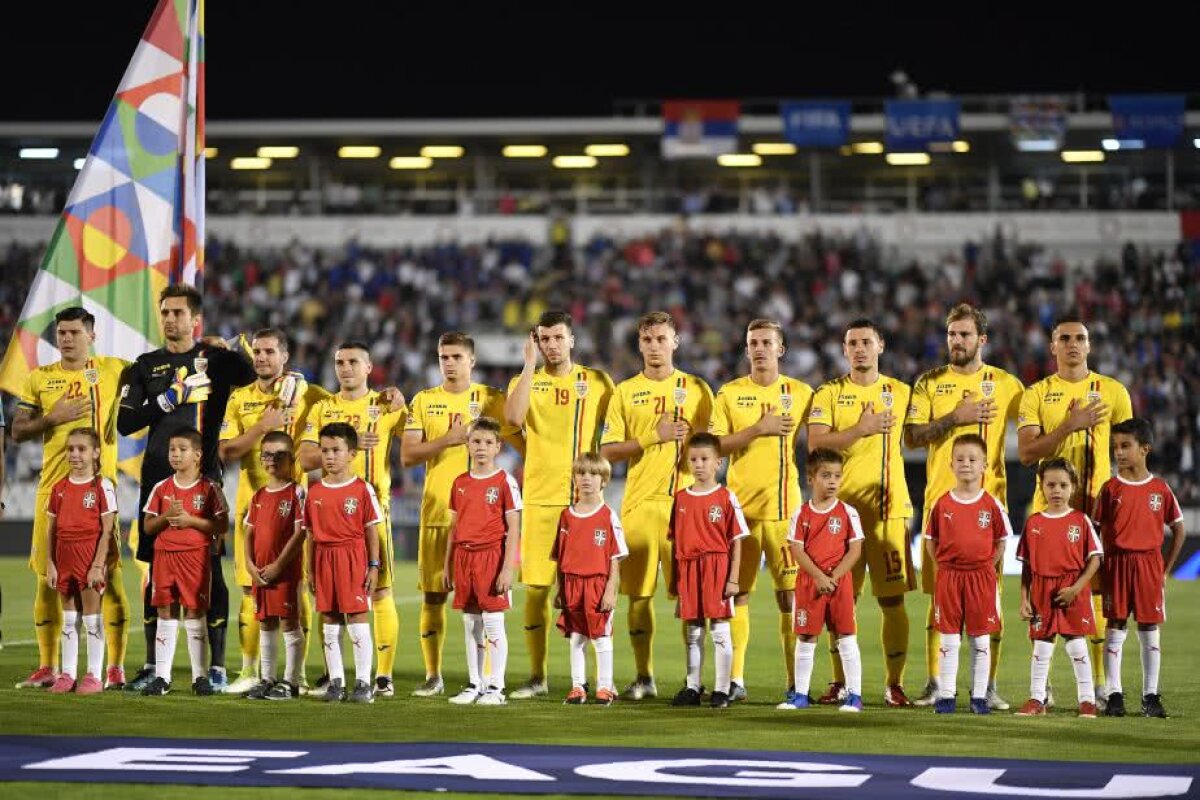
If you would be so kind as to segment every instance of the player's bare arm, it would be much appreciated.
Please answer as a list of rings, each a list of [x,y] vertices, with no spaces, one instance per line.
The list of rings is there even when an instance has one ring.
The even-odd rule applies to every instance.
[[[1030,600],[1030,589],[1032,578],[1031,569],[1027,561],[1022,566],[1020,596],[1020,608],[1019,610],[1020,618],[1027,621],[1032,618],[1032,608]]]
[[[730,550],[730,559],[729,574],[730,578],[727,580],[724,592],[724,597],[729,598],[739,594],[739,584],[737,577],[739,574],[742,544],[740,538],[735,540],[731,543]]]
[[[673,420],[670,415],[662,414],[655,428],[638,438],[606,444],[601,446],[601,455],[612,462],[629,460],[651,447],[670,442],[683,442],[687,437],[690,430],[689,424],[683,420]]]
[[[154,536],[160,533],[168,527],[171,523],[169,518],[165,515],[152,514],[146,513],[144,520],[144,531],[147,536]]]
[[[114,538],[114,531],[116,512],[103,514],[101,520],[101,535],[86,577],[86,582],[89,587],[98,592],[103,590],[106,582],[108,552]]]
[[[310,565],[308,583],[309,594],[316,595],[316,587],[314,575],[315,570],[310,566],[315,564],[315,541],[312,530],[304,529],[304,544],[306,552],[307,563]]]
[[[794,559],[798,567],[814,581],[820,594],[829,594],[836,588],[836,583],[817,566],[808,555],[803,546],[796,542],[789,543]]]
[[[254,560],[254,549],[255,527],[251,524],[245,525],[244,546],[244,556],[246,569],[250,575],[254,585],[261,586],[269,585],[270,581],[268,581]]]
[[[369,596],[374,590],[378,579],[380,554],[379,523],[366,525],[365,534],[369,564],[364,585],[364,591]]]
[[[1171,536],[1170,548],[1165,563],[1165,575],[1172,575],[1176,563],[1180,555],[1186,536],[1184,522],[1180,520],[1170,524]]]
[[[454,590],[454,576],[453,572],[454,558],[455,536],[457,520],[457,513],[453,511],[449,511],[450,521],[447,538],[446,552],[443,571],[443,580],[445,591],[449,592]]]
[[[921,448],[943,440],[958,426],[968,424],[990,424],[995,421],[998,412],[995,399],[986,397],[975,398],[975,392],[968,392],[950,413],[928,423],[906,425],[904,429],[905,445],[910,448]]]
[[[276,581],[281,573],[289,567],[299,556],[305,540],[302,524],[297,520],[292,537],[288,540],[275,561],[260,570],[264,580],[269,583]]]
[[[85,397],[72,399],[64,395],[43,415],[25,405],[18,408],[11,424],[12,439],[17,442],[32,440],[43,435],[47,431],[59,425],[76,421],[86,417],[90,412],[91,402]]]
[[[843,576],[850,572],[861,557],[863,545],[863,540],[859,539],[850,542],[846,553],[830,574],[829,578],[832,584],[830,591],[831,592],[835,589],[837,584]]]
[[[1094,575],[1098,572],[1101,561],[1100,555],[1094,554],[1089,557],[1083,572],[1071,586],[1060,589],[1055,596],[1055,603],[1059,606],[1064,608],[1070,606],[1084,587],[1089,586]]]
[[[48,545],[45,578],[47,585],[53,589],[57,589],[57,570],[54,561],[54,556],[56,552],[57,527],[55,516],[50,514],[48,524],[48,535],[47,539]]]
[[[619,582],[620,559],[614,558],[610,560],[610,568],[607,583],[600,604],[600,612],[606,612],[614,610],[616,606],[616,599]]]
[[[467,440],[467,426],[461,423],[453,426],[442,436],[430,441],[425,441],[423,432],[417,431],[406,431],[401,441],[401,458],[403,466],[407,468],[431,460],[448,448],[465,444]]]
[[[1099,400],[1095,400],[1083,405],[1075,401],[1071,401],[1069,413],[1062,424],[1048,433],[1044,432],[1040,426],[1031,425],[1020,428],[1018,432],[1018,455],[1022,465],[1031,466],[1042,460],[1053,456],[1063,442],[1072,434],[1078,431],[1089,429],[1102,422],[1108,412],[1108,406]]]
[[[268,432],[283,428],[286,421],[285,413],[277,406],[273,404],[264,410],[258,421],[242,434],[232,439],[220,442],[218,446],[219,457],[226,463],[237,461],[250,452]]]
[[[519,555],[520,539],[520,527],[521,511],[513,509],[505,513],[506,524],[505,561],[495,584],[495,592],[503,594],[511,589]]]
[[[508,423],[519,428],[524,426],[530,405],[530,398],[533,376],[537,366],[539,352],[536,339],[537,334],[535,328],[526,339],[523,346],[523,367],[517,382],[513,386],[505,401],[505,418]]]
[[[796,419],[789,414],[779,414],[776,406],[772,405],[763,412],[758,422],[741,430],[720,437],[721,449],[721,454],[726,455],[743,450],[755,439],[765,436],[789,437],[795,429],[797,424]]]

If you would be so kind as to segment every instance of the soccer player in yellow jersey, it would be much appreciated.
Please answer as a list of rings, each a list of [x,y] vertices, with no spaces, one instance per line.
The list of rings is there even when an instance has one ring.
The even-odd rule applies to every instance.
[[[952,443],[957,436],[968,433],[978,433],[987,443],[983,488],[1007,508],[1007,483],[1005,451],[1007,424],[1016,420],[1024,386],[1008,372],[983,363],[983,349],[988,337],[988,323],[983,312],[965,303],[952,308],[947,317],[947,345],[950,363],[924,373],[915,383],[905,423],[905,444],[911,448],[928,448],[922,531],[926,530],[930,511],[941,495],[957,486],[951,462]],[[926,621],[926,662],[928,677],[924,693],[913,702],[919,706],[932,705],[937,698],[939,635],[934,629],[932,597]],[[1009,706],[998,693],[995,683],[1002,641],[1002,631],[991,636],[991,666],[986,700],[992,709],[1006,710]],[[934,590],[935,562],[926,557],[926,548],[922,548],[922,587],[931,596]]]
[[[267,483],[269,477],[261,461],[260,447],[263,436],[273,431],[284,431],[296,441],[301,433],[309,409],[315,402],[330,395],[321,386],[311,385],[298,373],[283,373],[290,354],[286,335],[278,329],[268,328],[256,332],[251,339],[250,346],[256,378],[255,382],[234,390],[230,395],[219,437],[219,456],[226,463],[240,462],[238,492],[235,507],[234,534],[235,579],[243,591],[238,619],[243,664],[240,676],[230,684],[227,693],[246,694],[258,684],[257,666],[259,629],[252,592],[253,583],[245,561],[245,518],[254,494]],[[307,630],[309,616],[307,607],[301,611],[302,626]],[[301,592],[302,602],[307,606],[308,596]]]
[[[358,433],[358,445],[351,467],[352,473],[372,486],[379,500],[383,518],[379,539],[381,565],[372,595],[372,605],[377,655],[375,693],[384,697],[394,695],[393,670],[399,639],[399,615],[392,591],[394,572],[392,530],[390,517],[391,477],[389,462],[390,444],[402,435],[408,409],[388,391],[369,390],[367,382],[372,366],[368,344],[360,341],[346,341],[335,350],[335,371],[339,386],[339,392],[313,404],[306,417],[298,457],[303,469],[310,472],[321,467],[320,430],[333,422],[350,424]]]
[[[1047,458],[1063,457],[1074,466],[1080,478],[1078,491],[1071,499],[1071,506],[1091,516],[1094,503],[1102,486],[1111,476],[1110,448],[1111,426],[1132,418],[1132,405],[1128,390],[1116,380],[1091,371],[1087,361],[1090,350],[1089,330],[1077,316],[1060,318],[1051,333],[1050,350],[1056,361],[1056,372],[1031,385],[1023,395],[1018,418],[1018,446],[1021,463],[1031,466]],[[1103,634],[1102,630],[1097,635],[1088,638],[1095,685],[1105,685],[1103,669]],[[1096,619],[1102,619],[1102,600],[1099,583],[1095,581],[1092,588]],[[1034,495],[1032,511],[1037,512],[1046,507],[1039,483]]]
[[[908,546],[908,530],[912,509],[905,478],[900,418],[909,406],[910,390],[906,384],[880,373],[879,359],[886,345],[875,322],[862,318],[850,322],[844,334],[843,351],[850,365],[850,373],[821,385],[815,393],[808,417],[808,445],[811,450],[824,447],[842,452],[845,457],[844,478],[838,497],[859,511],[865,535],[865,557],[853,568],[856,597],[861,593],[866,569],[870,571],[872,590],[882,611],[882,643],[886,662],[885,703],[893,708],[911,705],[902,687],[910,624],[904,606],[904,594],[915,588],[915,578]],[[838,703],[844,694],[844,676],[835,645],[831,650],[835,678],[821,703]]]
[[[795,639],[792,617],[792,604],[797,568],[786,539],[792,514],[802,501],[795,452],[800,421],[806,418],[814,391],[804,382],[780,374],[779,362],[785,351],[783,328],[774,320],[758,319],[749,323],[746,336],[746,353],[752,369],[749,375],[724,384],[716,393],[710,431],[720,438],[721,454],[729,456],[727,487],[739,497],[751,534],[743,540],[739,587],[731,627],[733,646],[731,701],[746,700],[744,673],[745,654],[750,632],[749,597],[755,588],[761,556],[765,553],[780,614],[779,627],[787,687],[793,683]]]
[[[447,594],[443,578],[447,539],[450,525],[449,495],[454,480],[471,466],[466,445],[468,426],[481,415],[504,420],[504,394],[500,390],[473,382],[472,371],[475,364],[474,340],[463,332],[447,332],[438,339],[437,351],[443,384],[419,392],[413,397],[401,447],[402,461],[405,467],[427,464],[422,498],[418,550],[418,590],[424,593],[419,622],[420,640],[427,679],[411,693],[415,696],[428,697],[442,694],[444,690],[441,667],[445,630]],[[520,451],[521,444],[512,426],[505,426],[501,435]]]
[[[628,623],[637,676],[621,694],[625,699],[634,700],[658,696],[653,671],[653,640],[655,625],[653,602],[660,562],[669,586],[672,545],[667,537],[674,493],[692,483],[691,471],[681,466],[687,437],[693,432],[708,430],[713,404],[712,390],[702,379],[675,369],[672,358],[680,343],[673,319],[666,312],[656,311],[644,315],[638,322],[638,342],[644,365],[641,373],[618,384],[609,405],[601,441],[601,454],[611,462],[630,461],[621,509],[629,553],[621,567],[620,592],[629,598]]]
[[[551,591],[556,578],[556,564],[551,558],[561,512],[574,501],[573,462],[579,454],[598,449],[600,429],[615,385],[605,372],[572,363],[572,350],[574,346],[571,317],[562,311],[547,311],[541,317],[524,345],[524,368],[509,384],[504,412],[508,423],[524,430],[526,444],[521,541],[521,581],[526,585],[524,625],[531,665],[530,680],[510,693],[509,699],[524,699],[547,694],[547,653],[550,630]],[[545,365],[537,368],[539,352]]]
[[[115,421],[122,374],[129,364],[120,358],[91,355],[91,348],[95,340],[94,315],[79,306],[62,309],[55,316],[55,341],[62,359],[32,371],[26,379],[11,426],[12,439],[21,442],[40,437],[43,443],[43,465],[35,499],[30,567],[35,571],[34,618],[40,665],[18,688],[40,688],[52,685],[59,662],[59,642],[63,625],[61,608],[55,592],[45,581],[48,547],[47,510],[52,486],[68,474],[66,440],[73,427],[90,426],[101,434],[101,476],[116,483],[118,447]],[[121,689],[125,683],[123,664],[128,635],[129,603],[123,587],[119,542],[108,548],[110,570],[101,603],[109,664],[105,682],[106,688]]]

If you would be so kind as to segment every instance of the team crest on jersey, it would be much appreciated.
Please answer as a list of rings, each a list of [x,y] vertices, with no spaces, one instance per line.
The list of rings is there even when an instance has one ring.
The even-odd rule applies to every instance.
[[[85,509],[92,509],[96,507],[97,503],[97,496],[95,491],[89,490],[83,496],[82,502]]]
[[[781,393],[780,398],[780,408],[785,413],[790,413],[793,406],[793,396],[789,393]]]
[[[586,398],[588,393],[588,385],[586,381],[581,379],[575,382],[574,387],[577,398],[582,400]]]
[[[1067,536],[1068,540],[1072,543],[1078,542],[1081,537],[1081,528],[1077,525],[1071,525],[1068,527]]]
[[[1149,506],[1152,511],[1157,512],[1163,507],[1163,495],[1159,493],[1152,493],[1149,497]]]
[[[607,531],[603,529],[596,529],[593,536],[594,542],[597,547],[603,547],[607,540]]]
[[[192,501],[194,510],[198,512],[203,510],[206,500],[205,495],[199,494],[193,496]]]
[[[498,503],[500,494],[498,487],[489,487],[485,494],[485,499],[488,504],[494,504]]]
[[[720,522],[723,517],[723,510],[719,505],[714,505],[709,508],[708,517],[711,523],[715,523]]]
[[[468,413],[472,419],[477,419],[480,417],[482,410],[481,403],[474,401],[468,403]]]
[[[828,522],[828,528],[831,534],[836,535],[840,534],[842,523],[841,519],[836,517],[830,519]]]
[[[99,371],[95,368],[89,368],[84,370],[84,378],[88,384],[94,386],[99,383]]]
[[[359,502],[358,498],[347,498],[344,503],[343,506],[344,513],[349,516],[355,514],[358,508]]]
[[[992,521],[992,513],[988,510],[981,510],[978,515],[978,524],[980,528],[986,528],[990,526]]]
[[[208,367],[209,361],[207,357],[198,357],[193,360],[194,368],[196,372],[202,374],[206,373]]]
[[[687,397],[687,390],[683,387],[675,387],[673,397],[676,406],[682,406],[686,403]]]
[[[278,515],[281,517],[287,517],[290,513],[292,509],[292,500],[285,500],[280,502],[278,509]]]
[[[1089,391],[1086,396],[1087,402],[1092,403],[1099,402],[1102,398],[1101,393],[1097,391]]]
[[[990,397],[994,395],[996,386],[995,382],[990,380],[985,380],[980,383],[981,392],[984,397]]]
[[[379,419],[382,413],[382,408],[378,405],[372,404],[367,407],[367,414],[368,420],[372,423],[376,423]]]
[[[881,391],[880,397],[883,406],[888,409],[892,408],[894,401],[894,394],[889,390]]]

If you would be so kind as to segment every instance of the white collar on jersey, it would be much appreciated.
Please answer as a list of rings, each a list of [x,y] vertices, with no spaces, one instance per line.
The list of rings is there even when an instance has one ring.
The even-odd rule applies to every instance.
[[[823,509],[818,508],[815,504],[815,501],[810,497],[808,504],[811,510],[815,512],[815,513],[824,514],[828,513],[834,509],[840,501],[835,495],[828,507]]]
[[[723,484],[718,484],[708,491],[701,492],[695,491],[690,487],[686,488],[685,491],[689,494],[695,496],[707,496],[721,489]]]
[[[594,516],[608,506],[605,502],[601,502],[596,508],[589,512],[585,513],[576,512],[574,505],[568,507],[568,513],[577,518],[582,519],[586,519]]]
[[[1119,474],[1115,476],[1120,483],[1131,486],[1139,486],[1144,485],[1152,481],[1155,477],[1153,473],[1149,473],[1146,478],[1140,481],[1133,481],[1122,478]]]
[[[967,499],[961,499],[955,494],[955,490],[951,489],[948,493],[952,500],[963,505],[970,505],[979,501],[984,496],[985,492],[982,488],[975,495]]]

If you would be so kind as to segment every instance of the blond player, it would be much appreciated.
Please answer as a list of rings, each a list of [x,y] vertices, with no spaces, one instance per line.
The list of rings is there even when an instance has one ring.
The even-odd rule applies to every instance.
[[[1092,372],[1088,366],[1090,342],[1087,328],[1079,317],[1067,316],[1059,319],[1051,333],[1050,350],[1056,361],[1056,372],[1030,386],[1022,398],[1018,420],[1018,438],[1019,458],[1024,465],[1032,466],[1047,458],[1061,457],[1071,463],[1080,478],[1070,502],[1072,507],[1092,517],[1095,511],[1094,504],[1104,483],[1112,476],[1110,457],[1111,426],[1133,417],[1131,399],[1126,388],[1115,379]],[[1089,648],[1095,685],[1104,686],[1103,635],[1089,636]],[[1102,618],[1103,609],[1099,583],[1093,582],[1093,604],[1097,620]],[[1038,485],[1031,511],[1036,512],[1045,509],[1046,500]]]
[[[902,686],[910,624],[904,606],[904,593],[915,589],[915,577],[908,548],[908,531],[912,510],[904,472],[901,416],[909,406],[910,387],[879,372],[879,359],[885,345],[881,332],[871,319],[859,318],[847,325],[842,348],[851,370],[846,375],[823,384],[815,393],[808,419],[808,447],[813,450],[824,447],[843,452],[845,477],[837,496],[860,512],[865,538],[865,558],[857,563],[853,572],[856,598],[861,593],[866,569],[870,571],[872,590],[882,611],[882,640],[886,666],[884,701],[889,707],[911,706]],[[835,676],[829,691],[818,702],[832,704],[844,699],[844,675],[836,649],[831,648]]]
[[[620,592],[629,598],[628,623],[637,676],[623,691],[624,699],[637,700],[658,695],[653,673],[654,599],[660,562],[669,584],[672,546],[667,537],[674,494],[693,482],[684,464],[683,450],[690,433],[708,429],[713,403],[712,391],[702,379],[675,369],[672,358],[680,343],[672,317],[658,310],[644,315],[638,322],[638,346],[644,365],[641,373],[618,384],[608,408],[602,439],[601,454],[611,462],[630,461],[620,515],[625,526],[629,555],[621,567]]]
[[[571,317],[562,311],[544,312],[524,345],[524,370],[509,383],[504,415],[510,425],[523,429],[526,443],[520,564],[520,580],[526,585],[524,627],[531,665],[529,681],[508,694],[511,699],[524,699],[547,694],[547,653],[550,630],[550,607],[557,566],[551,557],[562,512],[574,502],[573,465],[575,457],[598,448],[600,429],[615,385],[605,372],[575,364],[571,358],[574,345]],[[539,352],[545,365],[537,368]]]
[[[721,439],[721,454],[729,456],[727,484],[740,500],[751,535],[742,541],[739,584],[731,626],[733,647],[731,701],[746,700],[744,673],[745,654],[750,632],[749,597],[756,584],[761,558],[764,553],[771,573],[777,606],[786,684],[790,687],[794,671],[795,636],[791,613],[797,570],[787,540],[791,515],[802,503],[795,452],[800,423],[807,415],[814,391],[804,382],[780,374],[779,362],[785,351],[784,334],[778,322],[759,318],[749,323],[746,336],[746,354],[752,368],[749,375],[727,383],[716,394],[710,430]]]
[[[408,413],[402,398],[395,397],[393,390],[375,391],[368,387],[367,380],[372,368],[369,346],[362,341],[346,341],[335,350],[335,372],[339,385],[339,392],[316,402],[307,415],[298,455],[303,470],[311,471],[322,467],[321,430],[327,425],[342,423],[350,425],[358,435],[350,471],[370,485],[379,501],[382,517],[379,533],[379,559],[381,564],[372,594],[372,607],[377,658],[374,694],[386,697],[395,694],[392,676],[399,636],[399,616],[392,592],[394,569],[390,513],[391,481],[389,454],[391,443],[400,437]]]
[[[401,456],[404,467],[427,464],[422,499],[418,548],[418,590],[424,594],[419,620],[420,641],[427,679],[411,693],[416,696],[427,697],[443,694],[444,690],[441,668],[445,634],[447,593],[443,576],[450,519],[449,497],[454,480],[471,466],[466,444],[469,424],[483,416],[504,420],[504,394],[500,390],[472,381],[472,373],[475,363],[474,340],[463,332],[447,332],[438,339],[437,351],[443,384],[419,392],[413,397],[401,445]],[[520,451],[522,445],[510,426],[501,433],[506,440]]]
[[[927,531],[930,511],[939,498],[957,485],[951,462],[952,443],[957,436],[972,432],[985,439],[987,459],[983,477],[983,489],[1008,509],[1005,451],[1007,425],[1016,420],[1024,387],[1014,375],[983,362],[983,349],[988,339],[988,322],[983,312],[967,304],[959,304],[948,312],[946,337],[950,363],[926,372],[915,382],[904,428],[905,444],[911,448],[927,448],[926,477],[921,531]],[[932,596],[926,622],[926,662],[928,678],[923,694],[913,702],[919,706],[930,706],[937,700],[939,636],[934,624],[933,594],[936,562],[926,557],[927,550],[923,546],[921,573],[923,592]],[[1005,710],[1010,706],[997,692],[996,681],[1003,635],[1002,627],[990,640],[991,663],[986,698],[990,709]]]
[[[227,693],[244,694],[258,685],[258,656],[259,628],[253,597],[253,581],[246,564],[246,516],[255,493],[267,484],[269,476],[261,458],[261,443],[264,436],[273,431],[283,431],[296,440],[302,431],[309,410],[316,402],[330,395],[321,386],[309,385],[300,373],[284,371],[290,354],[286,335],[278,329],[267,328],[253,334],[250,345],[256,381],[231,393],[219,436],[219,456],[224,463],[240,463],[238,489],[235,507],[234,542],[235,578],[242,591],[239,615],[239,628],[242,657],[242,673],[228,686]],[[301,625],[307,630],[309,615],[309,597],[301,591]]]
[[[58,646],[64,620],[56,592],[45,581],[48,549],[48,508],[52,487],[69,473],[66,442],[72,428],[88,426],[100,433],[100,475],[116,484],[118,449],[116,415],[121,377],[129,363],[117,358],[92,355],[95,317],[80,306],[62,309],[55,316],[55,341],[62,359],[32,371],[26,379],[11,426],[12,438],[19,443],[40,437],[43,444],[43,464],[35,500],[30,566],[38,579],[34,597],[34,617],[39,656],[38,668],[17,687],[22,688],[43,688],[53,684],[59,663]],[[123,664],[128,635],[129,604],[123,584],[119,547],[115,542],[108,548],[110,571],[102,598],[102,610],[109,663],[105,682],[106,688],[121,689],[125,683]]]

